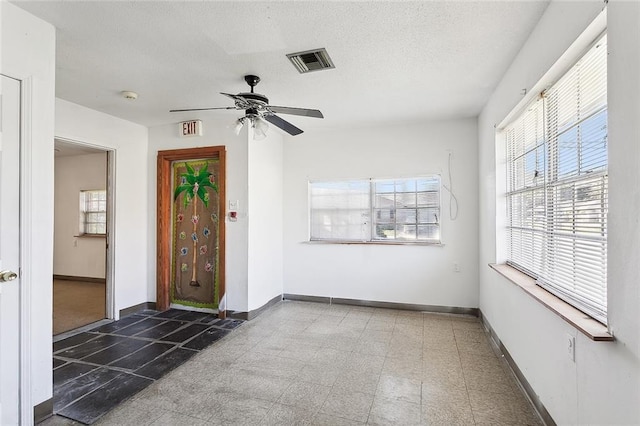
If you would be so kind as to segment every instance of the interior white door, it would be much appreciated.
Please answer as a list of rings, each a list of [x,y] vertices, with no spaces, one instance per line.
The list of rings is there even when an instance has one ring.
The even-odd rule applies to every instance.
[[[1,75],[0,88],[0,234],[0,425],[14,425],[19,423],[20,320],[19,235],[19,186],[20,142],[20,81]]]

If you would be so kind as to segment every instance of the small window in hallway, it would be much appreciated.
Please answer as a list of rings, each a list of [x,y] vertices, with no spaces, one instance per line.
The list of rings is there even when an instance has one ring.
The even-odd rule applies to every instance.
[[[79,202],[80,218],[79,224],[80,230],[80,235],[106,235],[106,219],[107,199],[106,190],[84,190],[80,192]]]

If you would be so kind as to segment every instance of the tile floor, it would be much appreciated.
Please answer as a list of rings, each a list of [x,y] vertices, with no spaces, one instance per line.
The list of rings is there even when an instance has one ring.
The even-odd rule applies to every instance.
[[[53,346],[53,397],[54,413],[90,425],[124,401],[131,397],[227,334],[243,322],[227,319],[223,320],[212,314],[171,309],[165,312],[145,311],[98,327],[55,342]]]
[[[193,357],[187,362],[153,383],[99,420],[98,425],[213,425],[228,424],[251,425],[415,425],[419,424],[464,425],[539,425],[543,424],[501,358],[497,356],[477,318],[372,308],[285,301],[275,306]],[[46,426],[75,424],[55,416],[45,422]]]

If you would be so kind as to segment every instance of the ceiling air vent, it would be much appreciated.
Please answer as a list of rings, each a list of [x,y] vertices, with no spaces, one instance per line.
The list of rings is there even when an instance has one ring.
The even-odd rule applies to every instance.
[[[300,73],[304,73],[326,69],[336,68],[335,67],[325,48],[294,53],[286,55]]]

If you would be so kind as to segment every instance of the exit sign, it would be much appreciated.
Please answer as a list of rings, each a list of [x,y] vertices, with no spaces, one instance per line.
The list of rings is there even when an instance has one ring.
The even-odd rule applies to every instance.
[[[180,131],[182,136],[202,136],[202,124],[201,120],[191,120],[193,121],[188,121],[180,123]]]

